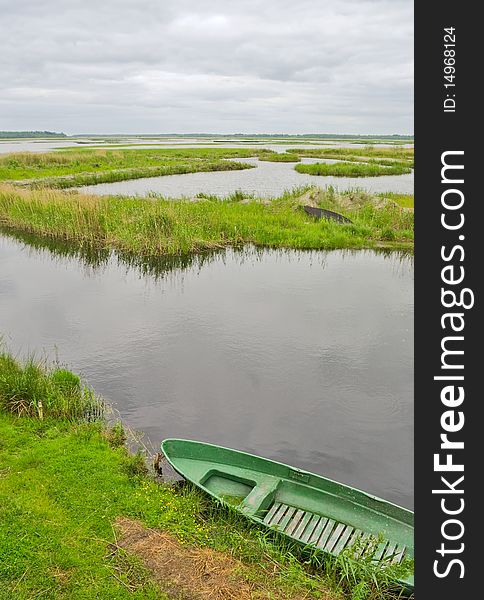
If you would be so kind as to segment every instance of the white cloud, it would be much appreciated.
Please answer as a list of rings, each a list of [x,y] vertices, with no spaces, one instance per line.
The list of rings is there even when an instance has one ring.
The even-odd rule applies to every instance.
[[[0,41],[0,129],[56,129],[70,133],[93,132],[274,132],[407,133],[413,131],[413,3],[409,0],[263,0],[180,0],[173,2],[150,0],[43,0],[19,0],[15,3],[0,0],[2,19]]]

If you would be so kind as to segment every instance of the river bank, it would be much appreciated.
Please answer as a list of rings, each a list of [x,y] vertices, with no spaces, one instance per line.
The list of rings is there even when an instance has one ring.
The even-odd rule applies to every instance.
[[[129,454],[124,445],[126,434],[120,422],[110,425],[102,418],[103,401],[75,375],[57,365],[51,366],[30,359],[23,364],[5,352],[0,357],[0,553],[3,559],[0,568],[0,597],[24,599],[40,596],[52,598],[114,598],[165,599],[178,597],[195,598],[248,598],[287,599],[318,598],[328,600],[351,598],[393,598],[384,574],[378,573],[373,584],[368,565],[348,570],[349,563],[323,565],[316,557],[303,563],[295,550],[253,528],[225,509],[218,509],[195,490],[185,487],[181,488],[158,482],[148,471],[142,454]],[[79,415],[84,407],[91,415],[95,406],[97,419],[88,421]]]
[[[191,201],[168,200],[157,197],[146,199],[126,197],[101,197],[67,193],[50,189],[26,190],[4,184],[0,186],[0,224],[19,230],[99,248],[117,250],[147,256],[157,256],[165,254],[184,254],[241,245],[250,243],[260,247],[307,249],[364,248],[412,249],[413,245],[413,211],[400,206],[401,195],[389,200],[361,192],[347,192],[335,193],[333,189],[310,191],[296,190],[270,202],[235,194],[224,201],[210,197],[199,197]],[[308,204],[342,213],[351,223],[340,223],[324,219],[316,220],[305,213],[300,207]]]

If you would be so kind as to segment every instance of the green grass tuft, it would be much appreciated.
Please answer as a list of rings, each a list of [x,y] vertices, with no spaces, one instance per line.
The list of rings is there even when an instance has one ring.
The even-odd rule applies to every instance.
[[[33,358],[29,358],[23,365],[7,353],[1,353],[0,358],[0,406],[3,410],[19,416],[35,416],[43,418],[51,417],[78,420],[83,418],[104,415],[104,405],[91,389],[81,384],[80,378],[62,368],[47,368],[45,363],[37,361]]]
[[[294,167],[297,172],[317,176],[355,177],[369,177],[389,175],[399,175],[406,174],[411,172],[411,168],[402,163],[397,163],[382,165],[382,164],[366,162],[338,162],[330,164],[324,163],[299,164]]]
[[[278,162],[299,162],[300,158],[297,154],[291,153],[261,152],[259,155],[259,161]]]
[[[385,147],[368,145],[362,148],[346,148],[342,147],[338,148],[288,149],[285,152],[294,153],[300,156],[319,158],[337,159],[348,161],[367,161],[368,159],[381,160],[394,160],[402,162],[407,162],[413,166],[414,148],[392,147]]]

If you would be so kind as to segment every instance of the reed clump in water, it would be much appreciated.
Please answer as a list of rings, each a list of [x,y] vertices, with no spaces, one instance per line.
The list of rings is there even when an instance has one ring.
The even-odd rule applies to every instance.
[[[261,152],[259,155],[259,161],[276,162],[300,162],[300,158],[297,154],[293,153],[283,152],[279,153],[275,152]]]
[[[317,176],[354,177],[369,177],[391,175],[399,175],[411,173],[411,168],[403,163],[388,163],[384,164],[373,162],[338,162],[333,164],[323,163],[299,164],[294,167],[297,172]]]
[[[318,176],[355,177],[369,177],[391,175],[401,175],[410,173],[413,167],[413,160],[414,152],[413,148],[390,147],[392,148],[367,146],[363,148],[343,148],[289,149],[287,152],[296,154],[301,157],[320,158],[343,161],[331,164],[325,163],[303,164],[294,166],[297,172]]]
[[[347,161],[352,161],[365,160],[369,158],[379,160],[395,160],[409,163],[413,165],[414,153],[414,148],[390,147],[373,146],[369,145],[362,148],[325,148],[303,149],[295,148],[286,150],[286,152],[296,154],[300,156],[318,158],[339,159]]]

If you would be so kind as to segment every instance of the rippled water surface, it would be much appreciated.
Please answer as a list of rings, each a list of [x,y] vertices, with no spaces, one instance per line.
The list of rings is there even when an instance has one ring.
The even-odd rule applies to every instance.
[[[411,508],[413,500],[413,266],[410,258],[362,251],[319,253],[232,251],[193,260],[163,261],[134,265],[113,256],[80,257],[63,247],[34,247],[35,239],[26,243],[7,234],[0,238],[0,329],[9,348],[16,353],[42,349],[79,372],[116,407],[131,426],[144,432],[154,444],[168,436],[195,438],[251,451],[332,477]]]

